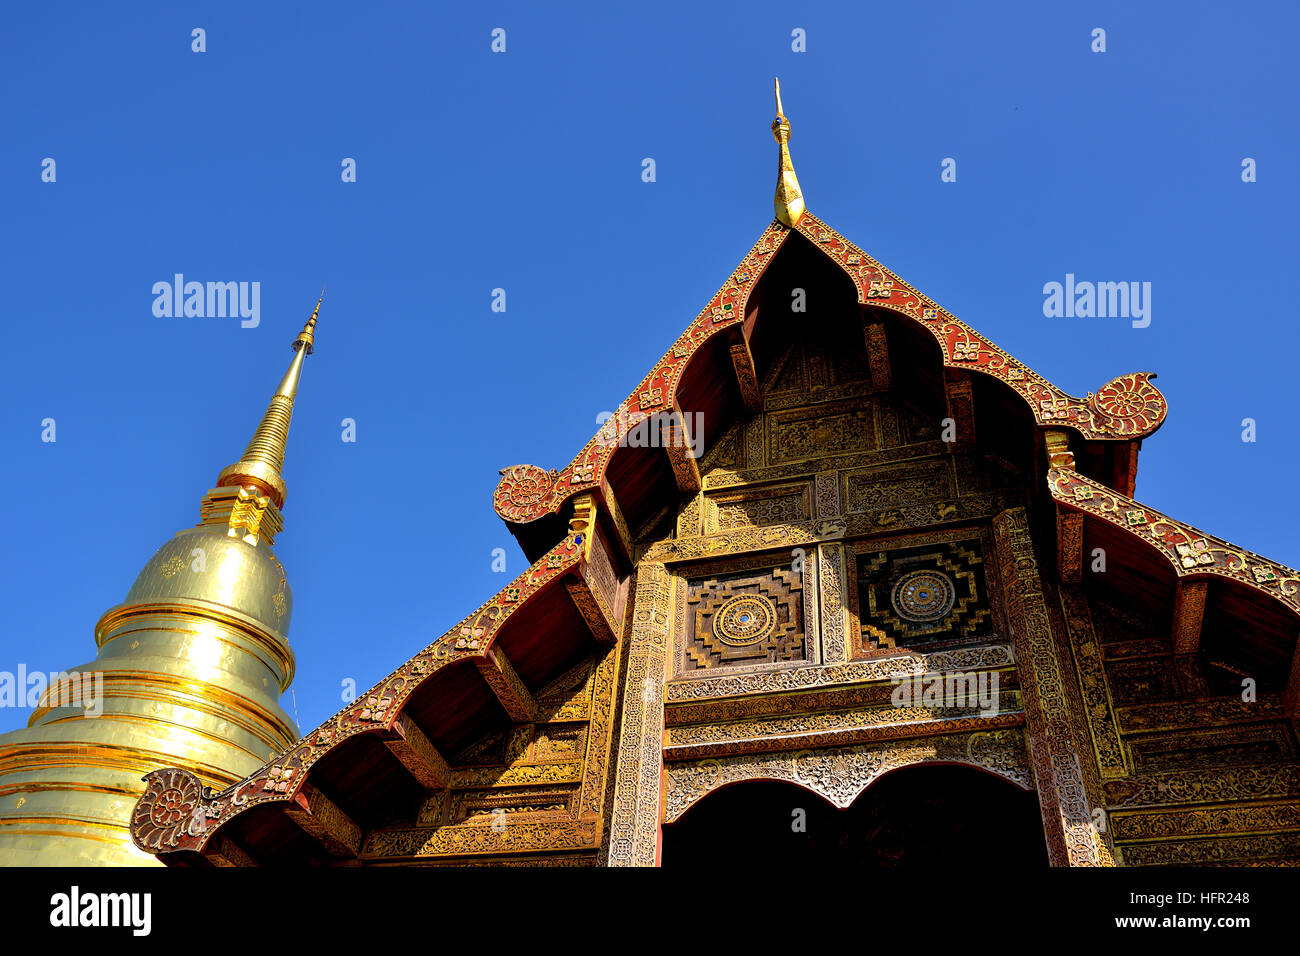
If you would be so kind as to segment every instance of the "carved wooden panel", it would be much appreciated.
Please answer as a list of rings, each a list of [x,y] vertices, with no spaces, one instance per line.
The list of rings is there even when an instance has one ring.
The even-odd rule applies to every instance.
[[[1133,738],[1129,743],[1135,771],[1139,773],[1173,770],[1230,766],[1240,764],[1277,762],[1295,759],[1295,748],[1284,724],[1279,722],[1274,724],[1186,731],[1177,735],[1159,735]]]
[[[872,389],[872,374],[864,340],[836,345],[809,339],[791,345],[773,364],[764,379],[764,408],[778,409],[829,401],[865,394]]]
[[[816,560],[810,555],[794,561],[784,554],[777,558],[750,559],[743,563],[718,562],[687,571],[683,579],[685,611],[679,618],[679,648],[676,671],[682,675],[719,668],[815,661],[814,618],[815,590],[804,582]]]
[[[985,544],[980,531],[937,532],[900,538],[859,542],[850,545],[851,611],[858,624],[853,630],[855,658],[905,647],[926,648],[964,643],[983,643],[994,636],[994,614],[984,567]]]
[[[826,457],[870,450],[876,447],[875,405],[858,401],[825,406],[805,406],[793,409],[766,413],[767,448],[766,465],[778,465],[793,462],[812,461]]]
[[[845,510],[849,513],[858,513],[953,497],[957,495],[953,465],[950,460],[930,460],[845,471]]]
[[[812,517],[812,502],[810,482],[759,489],[748,489],[711,494],[706,497],[704,533],[709,534],[741,528],[780,524],[808,520]]]

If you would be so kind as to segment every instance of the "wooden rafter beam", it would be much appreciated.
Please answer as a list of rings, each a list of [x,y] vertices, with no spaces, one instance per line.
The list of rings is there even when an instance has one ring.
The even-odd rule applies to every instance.
[[[1172,642],[1175,655],[1194,654],[1199,650],[1208,583],[1203,580],[1189,580],[1183,579],[1178,581],[1173,613],[1172,632]]]
[[[945,389],[948,417],[952,420],[953,436],[955,440],[947,442],[947,450],[952,452],[973,450],[975,442],[975,421],[973,403],[973,386],[970,374],[959,370],[945,369]]]
[[[566,581],[566,587],[575,606],[586,622],[593,638],[601,645],[612,645],[616,640],[616,623],[611,617],[608,611],[608,603],[600,599],[597,592],[599,586],[593,579],[589,567],[585,567],[581,575],[570,576]]]
[[[1292,654],[1290,669],[1283,700],[1285,709],[1290,716],[1293,728],[1300,735],[1300,642],[1299,640]]]
[[[633,563],[634,549],[632,536],[614,492],[608,481],[603,481],[600,486],[602,503],[615,532],[615,538],[622,551],[625,558],[629,563]]]
[[[257,860],[227,836],[219,835],[204,849],[204,855],[215,867],[255,867],[259,865]]]
[[[664,413],[660,432],[679,490],[684,494],[694,495],[702,489],[702,480],[697,461],[692,452],[692,439],[685,421],[679,411],[673,409]]]
[[[1057,564],[1059,577],[1062,583],[1077,584],[1082,580],[1083,552],[1083,535],[1084,515],[1057,506]]]
[[[450,784],[452,773],[450,766],[416,723],[406,714],[401,714],[391,728],[395,737],[385,740],[385,744],[418,783],[427,790],[445,789]]]
[[[892,373],[885,327],[882,322],[868,322],[863,326],[873,390],[886,391],[890,389],[892,380]]]
[[[520,678],[505,652],[495,645],[488,648],[484,656],[474,660],[480,672],[511,719],[517,723],[530,722],[536,719],[536,703],[531,693]]]
[[[754,414],[762,410],[762,397],[755,365],[752,353],[740,326],[736,326],[731,333],[729,341],[730,354],[740,393],[747,413]]]
[[[364,836],[362,829],[341,809],[310,783],[305,783],[285,807],[284,813],[297,823],[302,830],[312,837],[331,855],[342,857],[354,857],[359,854]]]

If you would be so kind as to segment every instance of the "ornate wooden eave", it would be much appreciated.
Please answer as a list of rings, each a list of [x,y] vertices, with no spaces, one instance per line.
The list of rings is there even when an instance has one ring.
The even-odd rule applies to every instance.
[[[1269,645],[1276,649],[1270,665],[1254,675],[1227,667],[1253,689],[1262,680],[1273,686],[1279,693],[1259,693],[1257,706],[1251,693],[1243,701],[1225,697],[1220,707],[1239,707],[1238,717],[1266,720],[1284,714],[1298,734],[1300,728],[1300,573],[1161,513],[1074,470],[1074,457],[1049,435],[1047,485],[1055,506],[1057,579],[1066,590],[1085,583],[1085,569],[1099,557],[1106,561],[1105,548],[1087,548],[1085,539],[1123,542],[1118,550],[1130,550],[1140,566],[1163,568],[1172,581],[1168,646],[1189,683],[1208,694],[1196,659],[1224,668],[1202,643],[1207,615],[1216,622],[1211,636],[1219,647],[1241,652],[1244,644]]]
[[[590,498],[582,501],[566,537],[481,607],[256,772],[224,790],[214,793],[189,772],[171,767],[145,776],[147,786],[132,815],[132,837],[137,846],[171,865],[254,865],[265,850],[246,837],[232,838],[232,825],[254,812],[283,815],[313,840],[320,859],[346,862],[362,855],[371,830],[348,817],[312,779],[319,762],[363,736],[374,736],[408,773],[412,786],[433,794],[451,784],[455,769],[410,715],[411,705],[438,674],[457,664],[470,663],[512,721],[535,719],[538,703],[499,641],[510,622],[521,619],[543,599],[566,595],[588,627],[595,647],[608,646],[621,624],[626,595],[615,557],[607,553],[606,534],[597,528],[595,511],[602,506]],[[518,846],[517,826],[487,827],[460,828],[459,842],[467,855]],[[552,841],[545,850],[596,850],[600,834],[599,814],[586,812],[565,823],[572,838],[564,847]],[[609,667],[603,679],[613,681]]]
[[[1169,517],[1069,468],[1053,467],[1048,472],[1048,486],[1053,498],[1061,508],[1106,522],[1165,558],[1179,578],[1218,576],[1234,582],[1281,605],[1300,620],[1300,572],[1259,556]]]
[[[921,293],[812,214],[804,212],[793,229],[774,220],[690,325],[566,468],[557,472],[529,464],[505,469],[494,493],[494,509],[524,544],[538,547],[529,524],[560,514],[572,497],[594,487],[609,488],[608,471],[612,459],[634,429],[653,416],[689,417],[693,409],[680,399],[684,385],[697,377],[718,376],[718,367],[698,367],[697,356],[726,353],[732,366],[720,373],[734,376],[746,410],[757,403],[753,358],[748,349],[757,319],[750,297],[769,265],[795,232],[807,240],[853,282],[859,306],[885,309],[926,331],[939,346],[944,367],[960,374],[977,373],[1000,381],[1020,397],[1040,430],[1071,429],[1083,442],[1117,443],[1121,450],[1104,477],[1118,488],[1131,492],[1138,445],[1164,422],[1168,405],[1147,371],[1122,375],[1081,399],[1067,394]],[[664,455],[664,450],[648,449],[648,455]],[[725,348],[708,348],[716,342]]]

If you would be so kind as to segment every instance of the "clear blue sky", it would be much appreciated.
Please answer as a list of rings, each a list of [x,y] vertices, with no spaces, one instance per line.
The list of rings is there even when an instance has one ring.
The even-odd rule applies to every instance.
[[[93,622],[121,599],[154,549],[196,519],[200,497],[242,450],[291,354],[287,347],[327,281],[316,354],[307,362],[286,464],[286,527],[276,544],[295,592],[296,710],[305,731],[339,708],[342,679],[369,686],[500,588],[525,562],[490,505],[499,468],[520,462],[562,468],[702,306],[770,219],[776,164],[770,78],[781,75],[794,159],[809,209],[1061,388],[1080,396],[1129,370],[1154,369],[1172,410],[1142,451],[1137,496],[1151,506],[1293,567],[1300,564],[1291,482],[1300,460],[1294,399],[1298,129],[1295,7],[1281,4],[569,4],[221,3],[8,5],[0,38],[4,136],[0,154],[0,309],[6,356],[0,420],[4,470],[0,669],[55,670],[93,659]],[[1081,279],[1152,282],[1152,323],[1043,317],[1043,285],[1069,273]],[[151,285],[180,271],[193,280],[261,282],[261,322],[153,316]],[[491,573],[493,548],[507,548],[509,575]],[[27,711],[0,712],[0,731],[24,724]],[[41,443],[41,419],[57,419],[57,443]],[[1107,53],[1090,52],[1092,28],[1107,30]],[[957,159],[957,183],[939,181],[944,157]],[[342,158],[357,160],[357,183],[340,181]],[[357,420],[357,443],[340,441],[342,418]],[[1241,182],[1242,158],[1257,160],[1258,182]],[[507,289],[507,313],[490,311],[494,287]],[[191,53],[192,28],[205,28],[207,53]],[[507,53],[490,52],[494,27],[506,29]],[[806,29],[807,53],[791,52],[792,29]],[[641,182],[642,158],[656,159],[657,182]],[[1257,420],[1258,442],[1240,440],[1244,417]],[[55,158],[57,182],[41,182],[43,158]]]

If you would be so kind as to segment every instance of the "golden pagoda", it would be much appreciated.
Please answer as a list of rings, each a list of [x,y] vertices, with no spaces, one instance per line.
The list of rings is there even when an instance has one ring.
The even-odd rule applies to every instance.
[[[130,812],[143,790],[143,775],[161,767],[183,767],[206,786],[222,789],[258,767],[270,755],[292,745],[299,735],[294,722],[276,702],[294,678],[294,656],[287,639],[293,600],[286,575],[271,546],[281,528],[286,489],[281,473],[291,418],[305,356],[311,353],[320,300],[292,347],[295,355],[242,457],[219,474],[217,485],[203,496],[198,526],[180,531],[150,558],[121,604],[109,609],[96,624],[97,658],[52,680],[25,728],[0,737],[0,865],[156,865],[156,859],[133,846],[129,831]]]

